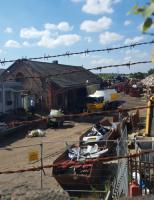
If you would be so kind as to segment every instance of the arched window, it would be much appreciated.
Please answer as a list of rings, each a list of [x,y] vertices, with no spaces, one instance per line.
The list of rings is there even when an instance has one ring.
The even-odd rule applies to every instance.
[[[24,75],[23,74],[19,72],[19,73],[16,74],[16,81],[19,82],[23,82],[24,80]]]

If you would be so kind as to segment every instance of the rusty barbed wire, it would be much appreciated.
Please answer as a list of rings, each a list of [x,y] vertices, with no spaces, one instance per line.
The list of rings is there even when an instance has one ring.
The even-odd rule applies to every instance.
[[[138,61],[134,62],[131,62],[133,63],[129,62],[120,64],[111,65],[101,66],[90,68],[89,69],[83,68],[81,70],[81,68],[77,70],[74,70],[66,72],[59,73],[46,75],[47,76],[26,76],[22,78],[19,78],[24,80],[27,79],[39,79],[43,78],[43,81],[45,81],[52,77],[60,76],[62,75],[66,75],[74,73],[77,73],[85,71],[99,70],[107,68],[120,67],[121,67],[125,66],[130,68],[130,66],[132,66],[142,64],[148,64],[153,62],[151,61]],[[7,78],[7,79],[2,77],[1,80],[1,82],[9,81],[13,81],[17,79],[15,78]],[[4,71],[3,73],[5,73]],[[2,75],[3,77],[3,74]],[[5,77],[5,74],[4,75]]]
[[[77,161],[71,161],[71,160],[66,164],[67,163],[56,164],[52,164],[40,166],[28,168],[26,169],[12,170],[0,171],[0,174],[6,174],[21,173],[33,171],[38,171],[43,170],[49,168],[65,166],[66,167],[70,167],[79,165],[80,166],[86,164],[92,164],[96,162],[102,161],[103,162],[107,162],[115,160],[125,159],[126,157],[126,159],[131,158],[135,158],[145,154],[152,153],[154,153],[154,149],[147,149],[149,150],[145,150],[141,152],[132,154],[129,154],[125,156],[112,156],[100,158],[94,159],[88,159],[86,160],[81,162]]]
[[[61,116],[58,116],[58,118],[63,118],[67,117],[65,118],[78,117],[83,117],[88,116],[101,115],[115,113],[120,113],[136,110],[140,110],[148,108],[154,107],[154,106],[140,106],[140,107],[124,108],[120,108],[113,110],[103,111],[99,112],[95,112],[89,113],[87,112],[75,114],[65,114]],[[36,122],[45,122],[51,117],[49,116],[40,116],[40,118],[38,119],[33,120],[29,121],[24,121],[20,122],[14,121],[16,122],[10,122],[9,125],[13,127],[17,126],[18,125],[22,125],[26,124],[29,125]]]
[[[127,112],[135,110],[140,110],[148,108],[154,107],[154,106],[138,106],[140,107],[124,108],[120,108],[113,110],[103,111],[99,112],[95,112],[89,113],[87,112],[75,114],[65,114],[61,116],[57,117],[60,118],[64,118],[64,119],[66,118],[81,117],[91,116],[100,115],[115,113],[120,113]],[[10,122],[9,125],[13,127],[17,126],[18,125],[25,125],[23,124],[31,125],[32,123],[39,122],[47,122],[47,120],[51,117],[49,116],[40,116],[40,118],[38,119],[33,120],[29,121],[24,121],[20,122],[14,121],[16,122]]]
[[[86,55],[90,53],[101,52],[107,52],[109,53],[111,51],[123,49],[128,48],[133,48],[137,46],[147,45],[149,44],[153,44],[154,42],[154,40],[146,42],[143,42],[133,43],[129,45],[117,46],[118,47],[109,48],[99,49],[95,49],[91,50],[87,49],[83,51],[75,52],[70,52],[68,51],[64,53],[55,55],[48,55],[44,54],[44,56],[34,57],[27,58],[27,56],[22,57],[22,59],[25,58],[28,60],[39,60],[52,58],[61,57],[76,55],[80,55],[82,54]],[[6,60],[5,57],[2,61],[2,59],[0,59],[0,63],[2,66],[6,64],[4,63],[11,63],[16,61],[19,59],[14,59]]]

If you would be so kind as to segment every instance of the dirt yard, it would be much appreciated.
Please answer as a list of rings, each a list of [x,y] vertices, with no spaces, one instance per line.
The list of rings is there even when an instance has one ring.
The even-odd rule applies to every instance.
[[[65,150],[66,146],[65,141],[71,144],[78,141],[80,135],[91,126],[91,124],[85,123],[75,123],[75,126],[73,128],[57,129],[56,130],[52,129],[46,129],[46,136],[41,138],[40,137],[30,138],[24,137],[21,139],[17,137],[15,141],[11,142],[12,140],[12,136],[4,139],[1,142],[1,147],[3,143],[6,144],[6,139],[8,144],[0,149],[0,171],[20,169],[28,168],[32,166],[36,166],[40,165],[40,162],[34,162],[36,163],[29,162],[28,157],[28,153],[32,151],[38,151],[40,159],[40,145],[36,145],[42,143],[43,143],[43,152],[44,164],[51,164],[55,158]],[[40,172],[27,172],[25,173],[4,175],[0,175],[0,188],[16,187],[22,185],[30,185],[34,187],[40,187]],[[44,178],[44,186],[50,188],[57,188],[57,184],[52,177],[52,170],[46,170],[46,175],[42,178]],[[18,147],[20,148],[13,148]]]
[[[53,129],[46,129],[46,136],[41,138],[29,138],[21,133],[17,133],[16,135],[8,136],[4,138],[0,138],[0,171],[12,170],[23,169],[28,168],[34,166],[39,166],[41,162],[29,162],[28,156],[30,152],[34,151],[38,152],[40,159],[40,143],[43,143],[43,162],[46,166],[46,164],[51,164],[57,157],[59,155],[65,150],[66,146],[65,142],[67,141],[70,144],[78,142],[80,135],[92,125],[91,123],[75,123],[75,126],[73,128]],[[33,188],[41,188],[41,171],[37,172],[31,172],[12,174],[0,174],[0,189],[18,188],[22,187]],[[121,100],[126,102],[121,105],[121,107],[126,108],[141,106],[146,106],[145,98],[137,98],[125,96],[123,95],[121,98]],[[45,188],[58,189],[62,190],[60,187],[52,176],[52,169],[48,170],[45,170],[45,174],[43,174],[43,187]],[[145,116],[145,110],[140,113]]]

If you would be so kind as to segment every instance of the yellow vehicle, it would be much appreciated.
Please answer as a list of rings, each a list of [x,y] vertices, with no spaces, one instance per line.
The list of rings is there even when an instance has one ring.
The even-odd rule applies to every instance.
[[[98,90],[94,93],[88,96],[87,99],[86,104],[88,113],[89,112],[98,112],[103,110],[106,109],[110,102],[114,101],[118,99],[118,95],[120,95],[113,89],[108,89],[106,90]]]
[[[93,112],[97,111],[101,111],[104,107],[105,106],[104,97],[87,97],[87,111],[90,112],[95,111]]]

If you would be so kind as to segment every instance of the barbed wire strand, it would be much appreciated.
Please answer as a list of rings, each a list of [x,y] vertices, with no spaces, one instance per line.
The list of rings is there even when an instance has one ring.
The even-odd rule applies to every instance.
[[[58,167],[62,168],[61,167],[65,166],[65,168],[74,167],[81,167],[85,165],[88,167],[92,167],[92,164],[96,162],[95,161],[95,160],[94,159],[92,163],[90,163],[86,164],[85,162],[89,160],[87,158],[87,160],[80,162],[82,161],[76,161],[76,163],[74,164],[69,165],[69,163],[67,166],[66,162],[64,165],[60,164],[44,165],[40,168],[38,169],[37,170],[38,166],[34,166],[30,168],[24,169],[12,170],[0,171],[0,175],[3,174],[13,174],[27,172],[34,171],[38,171],[46,169],[49,169],[54,167]],[[101,164],[116,164],[115,161],[116,160],[127,159],[131,159],[129,160],[135,163],[140,163],[140,161],[135,160],[136,158],[140,156],[140,155],[135,157],[133,155],[133,159],[131,156],[127,156],[127,158],[123,156],[123,157],[121,156],[120,158],[120,156],[114,159],[109,159],[114,157],[112,156],[111,158],[111,156],[107,158],[109,160],[103,160],[105,161],[99,160],[96,161],[97,162],[101,161]],[[146,161],[142,161],[142,164],[147,164],[149,168],[149,166],[150,166],[154,167],[154,163],[153,162],[149,162],[147,163]],[[96,173],[97,172],[101,172],[102,170],[102,166],[97,166],[97,168],[95,168]],[[56,177],[53,175],[49,175],[47,170],[44,175],[50,177]],[[100,177],[99,175],[95,175],[95,177]],[[106,175],[102,176],[105,177],[105,176]],[[31,164],[33,164],[32,162]],[[113,161],[115,162],[112,162]],[[145,169],[145,166],[144,167]]]
[[[25,169],[14,170],[0,171],[0,174],[7,174],[20,173],[32,171],[38,171],[49,168],[57,167],[61,167],[63,166],[68,167],[77,166],[77,165],[81,166],[87,164],[93,164],[93,163],[101,161],[105,163],[106,162],[117,160],[123,159],[126,158],[135,158],[140,156],[143,155],[150,153],[154,153],[154,149],[150,149],[137,153],[131,154],[124,156],[118,156],[106,157],[94,159],[85,160],[84,162],[82,161],[83,162],[73,161],[69,161],[68,163],[54,164],[47,165],[35,167],[33,167]]]
[[[59,73],[46,75],[47,76],[26,76],[22,78],[21,76],[21,80],[24,79],[22,80],[29,79],[44,79],[40,81],[48,81],[45,79],[47,79],[58,76],[71,74],[73,73],[77,73],[85,71],[100,70],[102,69],[116,67],[125,66],[130,68],[130,66],[132,66],[142,64],[148,64],[153,62],[151,61],[137,61],[135,62],[131,62],[133,63],[129,62],[120,64],[112,65],[110,65],[95,67],[87,69],[85,68],[80,69],[76,70],[74,70],[66,72]],[[13,81],[17,79],[15,78],[5,78],[1,77],[1,82],[9,81]],[[4,75],[5,77],[5,74]]]
[[[91,116],[100,115],[109,114],[113,114],[127,112],[136,110],[140,110],[154,107],[154,105],[152,106],[143,106],[128,108],[120,108],[113,110],[104,111],[96,112],[89,113],[87,112],[75,114],[63,114],[62,116],[58,116],[58,119],[63,118],[65,119],[66,118],[80,117]],[[50,119],[50,116],[40,116],[40,118],[35,120],[27,121],[17,122],[17,121],[9,123],[9,124],[13,126],[18,125],[22,125],[22,124],[24,125],[29,124],[29,125],[35,122],[39,122],[44,121],[44,122],[49,119]],[[55,117],[56,119],[56,116]]]
[[[42,143],[33,144],[29,145],[25,145],[10,147],[0,147],[0,150],[11,150],[21,148],[26,148],[35,146],[39,146],[43,144],[52,144],[56,142],[54,141],[42,141]],[[149,142],[153,143],[154,141],[152,140],[147,139],[145,140],[141,140],[134,138],[130,139],[132,138],[128,139],[124,139],[121,141],[130,142],[137,142],[144,143]],[[69,140],[63,141],[65,140],[60,140],[57,142],[55,143],[64,143],[68,142],[73,143],[79,143],[79,140]],[[94,143],[99,143],[97,144],[104,142],[112,142],[116,143],[119,141],[116,139],[113,139],[109,140],[97,141]],[[81,145],[81,147],[84,147],[84,145]],[[54,154],[58,153],[56,152],[54,153],[52,154]],[[51,154],[47,155],[47,156],[51,156],[49,155]]]
[[[39,60],[53,58],[59,57],[63,57],[67,56],[68,57],[74,55],[79,55],[83,54],[86,55],[90,53],[101,52],[107,52],[109,53],[110,51],[123,49],[128,48],[133,48],[137,46],[148,45],[148,44],[152,44],[154,43],[153,39],[152,41],[144,42],[133,43],[129,45],[119,46],[111,48],[97,49],[95,49],[91,50],[87,49],[83,51],[75,52],[70,52],[68,51],[64,53],[55,55],[45,55],[44,53],[44,56],[34,57],[26,58],[28,57],[23,57],[22,59],[24,58],[28,60]],[[11,63],[16,61],[19,59],[14,59],[6,60],[4,57],[3,61],[1,58],[0,60],[0,64],[3,65],[6,63]]]

